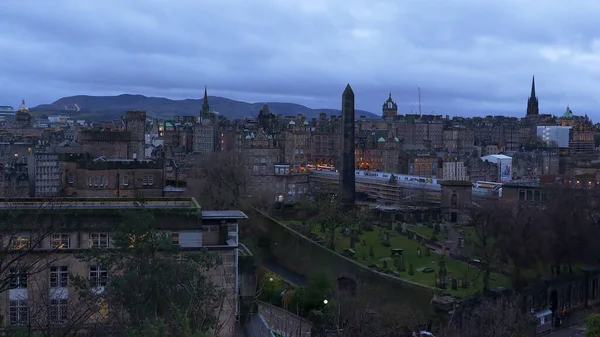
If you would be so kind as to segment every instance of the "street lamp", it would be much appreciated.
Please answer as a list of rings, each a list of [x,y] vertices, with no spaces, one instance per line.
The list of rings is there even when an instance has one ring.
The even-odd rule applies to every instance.
[[[326,299],[322,302],[326,305],[328,304],[328,300]]]

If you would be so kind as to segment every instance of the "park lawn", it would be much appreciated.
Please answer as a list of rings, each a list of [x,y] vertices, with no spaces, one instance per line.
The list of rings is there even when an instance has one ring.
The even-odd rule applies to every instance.
[[[432,252],[430,256],[426,256],[425,247],[414,241],[410,240],[405,236],[399,234],[395,237],[390,236],[390,247],[386,247],[380,242],[377,230],[370,232],[364,232],[360,237],[361,241],[365,240],[367,246],[363,246],[361,243],[356,243],[354,249],[356,253],[355,257],[357,262],[367,265],[375,264],[383,268],[383,264],[380,259],[391,256],[391,249],[398,248],[404,249],[404,263],[406,271],[400,273],[400,277],[404,279],[431,286],[435,286],[435,276],[439,269],[438,264],[441,256]],[[480,275],[478,278],[479,270],[460,261],[454,260],[446,256],[445,258],[448,275],[453,274],[454,278],[462,278],[469,272],[468,280],[475,284],[465,289],[459,287],[456,291],[450,290],[450,284],[444,292],[457,296],[463,296],[474,293],[483,289],[483,283]],[[341,253],[346,249],[350,248],[350,241],[349,237],[344,237],[339,232],[336,236],[336,252]],[[490,287],[505,286],[510,282],[503,276],[494,274],[490,283]],[[416,270],[419,268],[432,268],[436,271],[432,273],[424,273]],[[408,275],[408,271],[410,262],[414,267],[414,275]],[[369,244],[373,244],[374,257],[369,256]],[[393,265],[393,261],[388,261],[388,268],[395,269]],[[418,257],[417,248],[421,247],[421,257]],[[324,236],[322,232],[317,234]],[[364,256],[367,260],[362,260]]]

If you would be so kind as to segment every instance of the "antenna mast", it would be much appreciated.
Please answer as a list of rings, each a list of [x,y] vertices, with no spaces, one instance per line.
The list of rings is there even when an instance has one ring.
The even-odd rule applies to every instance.
[[[418,105],[419,110],[419,114],[422,118],[421,102],[421,95],[420,86],[418,86],[418,99],[419,107]]]

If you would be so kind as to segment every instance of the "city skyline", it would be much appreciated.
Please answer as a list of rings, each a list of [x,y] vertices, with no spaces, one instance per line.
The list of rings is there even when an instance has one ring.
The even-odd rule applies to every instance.
[[[340,108],[339,91],[349,82],[356,93],[356,108],[380,114],[382,104],[390,91],[402,114],[419,112],[417,87],[421,86],[422,112],[463,117],[493,115],[525,116],[532,76],[536,75],[536,89],[541,113],[561,115],[569,104],[575,113],[597,119],[595,81],[600,75],[600,60],[596,55],[599,44],[591,32],[599,28],[593,18],[600,13],[600,8],[589,1],[560,2],[548,1],[541,7],[532,2],[512,0],[496,4],[470,1],[430,2],[426,5],[405,4],[401,7],[390,1],[367,2],[363,1],[306,1],[295,3],[220,1],[162,3],[148,2],[143,9],[115,1],[83,4],[65,0],[50,4],[40,1],[30,1],[24,4],[9,0],[0,5],[0,27],[6,34],[0,38],[0,45],[5,51],[0,58],[0,104],[17,105],[23,97],[30,107],[72,95],[116,95],[124,93],[173,98],[201,98],[206,83],[211,95],[250,102],[277,101],[298,103],[313,108]]]

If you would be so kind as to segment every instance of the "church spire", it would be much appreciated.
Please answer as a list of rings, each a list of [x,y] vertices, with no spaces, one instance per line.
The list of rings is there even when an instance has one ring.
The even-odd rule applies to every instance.
[[[531,93],[527,103],[527,111],[526,116],[537,116],[539,115],[539,111],[538,98],[536,97],[535,86],[535,78],[533,75],[532,82]]]
[[[207,87],[205,86],[203,101],[202,107],[201,114],[209,113],[210,111],[210,109],[208,101]]]

